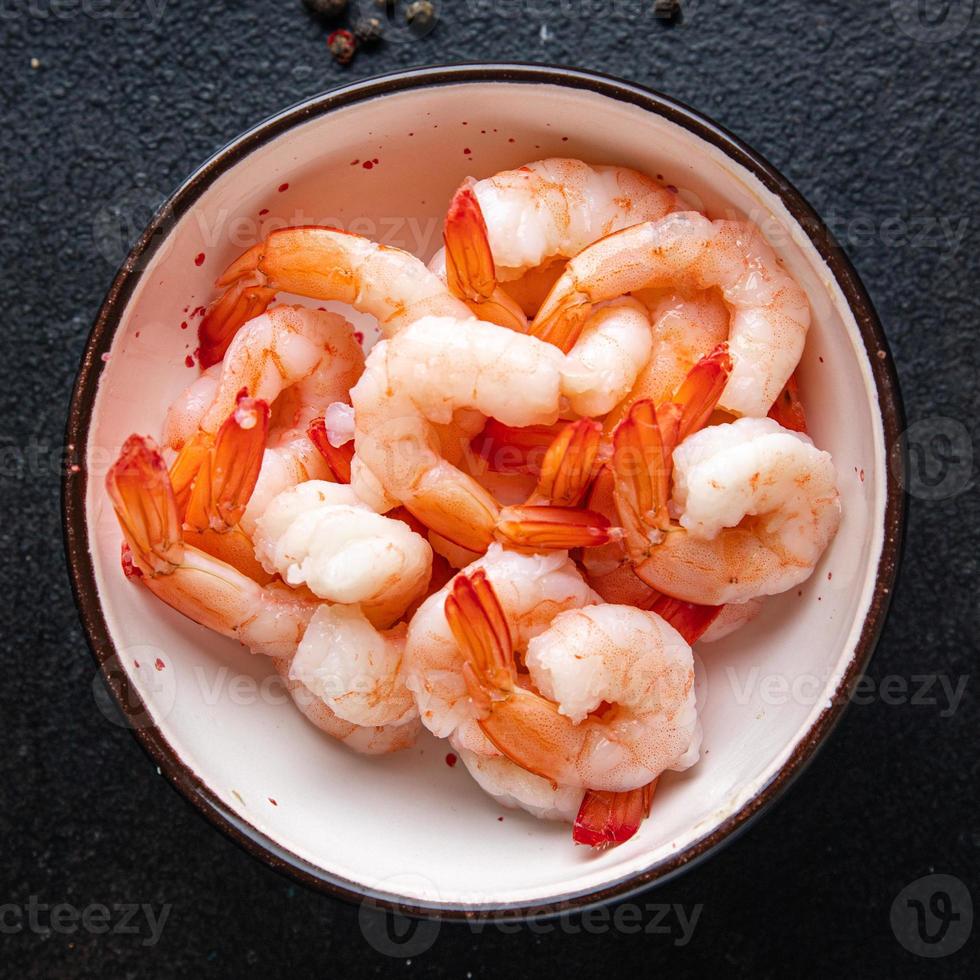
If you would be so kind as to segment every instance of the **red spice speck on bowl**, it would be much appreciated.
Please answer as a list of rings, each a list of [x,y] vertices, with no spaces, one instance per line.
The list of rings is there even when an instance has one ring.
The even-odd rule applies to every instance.
[[[281,193],[287,190],[290,186],[288,182],[283,182],[277,189],[278,192]]]
[[[156,658],[154,666],[157,671],[162,671],[165,667],[165,663],[160,657]]]
[[[369,170],[373,169],[375,163],[371,160],[366,160],[362,165],[364,169]]]
[[[195,364],[194,359],[192,355],[187,355],[184,362],[186,367],[193,368]]]
[[[458,760],[458,756],[454,753],[451,752],[446,754],[445,760],[446,764],[451,768],[455,766]]]
[[[202,253],[198,253],[194,260],[195,265],[199,267],[202,266],[206,258],[205,253],[201,252]]]
[[[268,799],[270,803],[274,806],[278,806],[277,802],[274,798],[270,797]]]
[[[187,321],[182,321],[180,325],[180,329],[185,330],[189,327]]]
[[[266,208],[262,208],[258,213],[260,217],[261,217],[268,214],[270,209]]]

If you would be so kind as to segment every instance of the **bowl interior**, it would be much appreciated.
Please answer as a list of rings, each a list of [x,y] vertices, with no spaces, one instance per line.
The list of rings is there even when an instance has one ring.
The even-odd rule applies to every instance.
[[[804,741],[851,660],[870,604],[883,537],[886,474],[881,417],[864,343],[834,276],[777,196],[720,149],[664,117],[595,92],[496,81],[454,84],[390,93],[311,118],[258,147],[217,177],[187,213],[179,214],[140,279],[101,371],[88,442],[87,530],[101,605],[120,663],[176,758],[205,784],[249,835],[292,853],[330,878],[419,905],[489,907],[544,904],[602,889],[664,862],[693,847],[762,791]],[[569,829],[501,808],[479,790],[462,766],[446,765],[447,746],[426,737],[412,750],[379,760],[355,756],[320,734],[283,700],[265,661],[181,618],[124,578],[119,565],[120,533],[102,486],[106,470],[130,432],[159,436],[164,409],[198,372],[192,361],[200,308],[213,297],[212,282],[228,261],[277,226],[325,222],[428,256],[440,245],[442,214],[458,182],[554,154],[625,165],[665,177],[711,216],[748,216],[764,228],[784,262],[810,295],[813,322],[800,375],[814,440],[835,455],[843,500],[844,524],[817,571],[802,588],[768,601],[760,618],[726,640],[700,648],[699,681],[705,734],[703,759],[693,770],[662,779],[651,818],[631,842],[597,856],[571,844]]]

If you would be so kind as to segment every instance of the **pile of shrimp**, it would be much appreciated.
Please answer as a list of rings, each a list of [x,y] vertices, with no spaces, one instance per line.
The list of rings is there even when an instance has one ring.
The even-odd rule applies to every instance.
[[[423,728],[447,742],[477,783],[502,805],[573,824],[573,840],[599,848],[629,839],[648,814],[659,777],[697,763],[702,741],[692,646],[723,637],[759,614],[764,598],[794,588],[810,576],[840,524],[834,462],[809,439],[795,373],[810,325],[808,301],[755,226],[712,218],[685,206],[674,189],[631,169],[550,158],[460,186],[447,207],[443,249],[430,261],[333,228],[309,226],[276,231],[230,264],[200,325],[200,374],[163,417],[159,440],[130,436],[106,481],[122,529],[125,574],[181,614],[271,660],[300,711],[319,729],[359,753],[380,754],[410,748]],[[313,306],[330,300],[375,318],[381,338],[367,352],[345,316]]]

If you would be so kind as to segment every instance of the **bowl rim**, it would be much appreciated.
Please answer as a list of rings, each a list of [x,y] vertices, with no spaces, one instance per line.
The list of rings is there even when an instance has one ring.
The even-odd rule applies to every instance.
[[[465,63],[408,69],[374,76],[311,96],[259,122],[210,156],[167,198],[136,241],[113,280],[90,331],[72,393],[65,435],[65,466],[62,477],[62,524],[72,589],[88,645],[115,700],[126,717],[135,738],[176,790],[215,826],[254,857],[303,884],[353,903],[369,904],[402,914],[447,920],[510,921],[566,914],[624,898],[669,880],[729,842],[776,801],[807,766],[843,715],[851,691],[862,675],[883,629],[901,560],[906,514],[904,490],[905,451],[901,437],[905,420],[896,370],[882,326],[858,274],[823,222],[792,184],[755,150],[726,129],[670,96],[610,75],[555,65],[512,63]],[[114,666],[118,657],[103,614],[88,543],[85,460],[90,424],[103,362],[142,273],[179,218],[189,210],[216,179],[255,150],[297,125],[337,110],[388,94],[441,86],[491,82],[552,85],[595,93],[658,114],[710,143],[748,170],[782,201],[831,270],[855,318],[869,360],[884,430],[886,469],[885,528],[873,595],[853,656],[831,700],[772,779],[714,830],[658,863],[592,891],[560,894],[538,903],[518,902],[491,906],[409,900],[327,872],[286,849],[235,813],[180,758],[151,718],[139,693]]]

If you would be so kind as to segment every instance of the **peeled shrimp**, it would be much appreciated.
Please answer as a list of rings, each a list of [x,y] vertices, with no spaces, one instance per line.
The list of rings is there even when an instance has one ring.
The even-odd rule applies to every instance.
[[[456,243],[476,243],[473,250],[481,261],[484,253],[476,251],[482,238],[491,263],[490,268],[476,268],[500,282],[518,279],[526,272],[557,259],[573,257],[596,240],[635,223],[659,219],[677,207],[677,195],[662,184],[632,169],[609,166],[591,166],[576,159],[552,158],[539,161],[477,181],[467,180],[457,193],[447,219],[447,264],[473,269],[466,261],[453,260],[461,252]]]
[[[414,693],[423,724],[438,737],[464,736],[468,727],[475,727],[476,710],[467,692],[463,668],[465,659],[446,619],[445,603],[452,590],[454,580],[422,604],[410,622],[405,656],[407,685]],[[556,613],[596,602],[598,598],[585,582],[575,565],[566,554],[528,555],[491,545],[486,554],[468,567],[467,574],[482,570],[494,587],[513,629],[516,644],[520,650],[535,636],[547,629]],[[472,750],[480,748],[481,740],[464,745]]]
[[[495,750],[488,754],[480,754],[453,743],[454,749],[470,774],[484,791],[505,807],[522,809],[540,819],[560,821],[570,823],[574,821],[581,805],[584,791],[581,787],[559,786],[520,767]]]
[[[253,653],[272,657],[278,671],[288,676],[291,659],[303,648],[300,677],[309,677],[309,662],[318,658],[339,670],[342,664],[347,668],[331,692],[336,703],[355,704],[366,696],[358,685],[366,672],[391,696],[391,724],[379,722],[365,707],[348,711],[373,719],[366,728],[339,716],[323,698],[296,678],[287,683],[297,705],[318,727],[362,752],[392,751],[413,741],[417,727],[411,702],[398,673],[402,640],[400,634],[378,634],[355,608],[352,612],[323,611],[326,607],[308,592],[295,591],[281,584],[262,586],[231,566],[183,542],[175,498],[164,461],[150,440],[132,435],[107,476],[107,488],[125,537],[124,568],[161,600],[194,621],[222,635],[235,639]],[[375,642],[390,643],[397,654],[397,664],[361,644],[369,636]],[[331,633],[324,624],[331,615],[340,623],[346,615],[352,631]]]
[[[425,315],[453,316],[460,320],[472,315],[465,305],[449,293],[445,283],[427,269],[423,262],[407,252],[379,244],[361,236],[326,227],[308,226],[277,230],[235,260],[216,282],[226,290],[209,308],[199,328],[201,363],[207,366],[221,359],[239,327],[266,308],[278,289],[322,301],[340,301],[375,317],[383,334],[387,336]]]
[[[586,322],[581,335],[564,360],[561,369],[561,389],[573,412],[586,417],[604,416],[633,390],[638,377],[650,358],[652,345],[649,315],[640,303],[627,297],[599,306]]]
[[[694,365],[728,338],[729,330],[729,311],[716,289],[689,295],[672,292],[655,298],[650,308],[652,325],[652,352],[625,398],[605,417],[604,426],[610,432],[622,419],[634,401],[646,398],[658,405],[668,402]],[[582,333],[588,332],[588,323]]]
[[[355,412],[355,458],[371,470],[387,494],[405,505],[414,515],[437,534],[470,551],[483,553],[496,533],[519,545],[566,548],[593,544],[608,537],[608,528],[579,510],[539,507],[532,523],[522,507],[503,513],[497,501],[472,477],[444,457],[439,426],[460,425],[463,413],[479,427],[488,416],[517,427],[557,421],[564,357],[555,347],[493,324],[431,317],[415,322],[389,340],[380,342],[370,353],[362,377],[350,393]]]
[[[635,532],[626,540],[635,557],[637,574],[654,589],[687,601],[715,605],[738,603],[786,591],[808,578],[839,527],[840,509],[835,470],[830,454],[817,449],[806,435],[784,429],[772,419],[743,418],[731,423],[711,426],[691,435],[673,450],[673,494],[670,506],[679,523],[664,530],[651,528],[644,543]],[[620,501],[628,509],[625,495]]]
[[[529,685],[520,684],[514,658],[515,645],[509,619],[485,573],[478,571],[457,577],[445,605],[445,617],[466,661],[464,675],[481,730],[497,749],[522,768],[559,784],[621,793],[646,786],[667,769],[682,771],[697,762],[701,737],[694,692],[694,666],[690,647],[676,630],[656,614],[624,605],[589,605],[560,612],[546,629],[527,642],[524,663],[529,673]]]
[[[359,754],[374,755],[386,754],[408,748],[414,744],[421,726],[416,718],[397,724],[362,726],[346,720],[337,715],[321,697],[312,691],[301,681],[290,677],[291,661],[288,657],[272,661],[277,673],[281,676],[293,702],[300,712],[317,728]]]
[[[238,395],[244,388],[252,396],[273,406],[273,421],[258,477],[239,521],[247,538],[254,532],[255,521],[276,494],[304,480],[326,478],[331,471],[306,434],[306,426],[332,402],[343,399],[363,370],[364,358],[350,324],[337,314],[294,306],[278,306],[248,322],[236,335],[222,363],[210,369],[188,388],[171,408],[163,431],[168,446],[190,456],[199,445],[213,442],[215,432],[235,406]]]
[[[598,241],[571,259],[533,321],[529,333],[570,350],[595,304],[637,290],[666,285],[694,291],[717,287],[731,312],[728,343],[734,366],[718,407],[735,415],[764,417],[796,367],[802,353],[810,317],[805,293],[787,274],[757,227],[733,221],[710,221],[698,212],[679,212],[658,220],[635,225]]]
[[[375,628],[358,605],[321,605],[313,616],[290,666],[289,676],[320,697],[338,717],[361,726],[400,725],[417,718],[418,714],[411,692],[405,686],[401,670],[407,627],[405,623],[383,632]]]
[[[317,596],[335,603],[357,604],[372,624],[383,627],[396,622],[415,599],[425,592],[431,574],[432,551],[427,541],[404,522],[375,513],[358,499],[349,485],[309,480],[277,495],[258,519],[254,536],[256,555],[268,573],[278,572],[290,586],[305,585]]]

